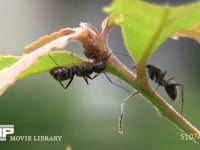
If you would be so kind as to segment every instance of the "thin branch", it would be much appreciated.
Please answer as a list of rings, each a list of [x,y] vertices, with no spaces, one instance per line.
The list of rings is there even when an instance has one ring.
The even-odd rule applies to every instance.
[[[108,69],[107,71],[117,76],[123,80],[125,81],[139,92],[149,101],[158,109],[161,115],[167,118],[183,131],[188,134],[194,135],[194,139],[193,140],[199,143],[200,143],[200,131],[186,119],[180,114],[170,105],[161,97],[157,94],[155,90],[151,88],[149,84],[146,82],[141,82],[139,79],[138,81],[136,75],[132,72],[117,59],[117,57],[113,56],[111,56],[109,61],[108,64]],[[122,112],[121,118],[121,122],[122,122],[124,114]]]

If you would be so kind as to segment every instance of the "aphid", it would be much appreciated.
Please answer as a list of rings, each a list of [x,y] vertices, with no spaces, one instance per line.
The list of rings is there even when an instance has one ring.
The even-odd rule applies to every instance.
[[[158,83],[158,85],[155,90],[157,90],[159,87],[160,86],[164,87],[165,90],[168,95],[172,100],[173,101],[175,101],[177,97],[178,93],[178,89],[177,88],[178,86],[182,87],[181,90],[181,101],[182,99],[181,114],[182,114],[184,102],[184,98],[183,93],[184,95],[183,89],[183,85],[178,83],[173,82],[173,80],[176,78],[172,77],[167,80],[165,80],[165,76],[167,72],[166,70],[164,71],[163,71],[159,68],[153,65],[149,64],[145,67],[147,67],[148,71],[149,78],[154,81],[156,82],[154,83]]]

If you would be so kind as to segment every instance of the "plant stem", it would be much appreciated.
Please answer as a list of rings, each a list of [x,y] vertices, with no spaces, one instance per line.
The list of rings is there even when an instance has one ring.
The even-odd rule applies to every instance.
[[[156,107],[161,115],[167,118],[172,122],[178,127],[186,133],[190,135],[193,135],[193,140],[199,143],[200,143],[200,131],[195,127],[181,115],[170,105],[151,88],[147,81],[148,80],[144,80],[147,82],[142,82],[137,79],[136,75],[132,72],[125,66],[124,66],[116,56],[112,55],[109,60],[107,65],[108,69],[106,71],[115,75],[126,82],[134,88],[139,92],[149,101]]]

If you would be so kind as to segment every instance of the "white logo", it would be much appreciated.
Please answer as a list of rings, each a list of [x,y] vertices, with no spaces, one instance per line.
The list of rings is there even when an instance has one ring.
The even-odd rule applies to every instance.
[[[60,142],[62,140],[62,136],[52,136],[48,135],[44,136],[35,136],[37,135],[31,136],[24,136],[16,135],[18,136],[12,135],[10,134],[14,134],[14,125],[0,125],[0,141],[4,141],[8,140],[9,141],[16,142],[20,141],[27,142],[31,141],[38,142]],[[7,136],[9,135],[10,135],[8,139]]]
[[[10,134],[14,134],[14,125],[0,125],[0,141],[6,141],[6,136]]]

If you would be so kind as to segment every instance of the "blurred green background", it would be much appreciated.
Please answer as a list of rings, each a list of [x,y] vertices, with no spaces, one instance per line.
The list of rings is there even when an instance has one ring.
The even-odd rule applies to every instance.
[[[94,80],[87,86],[82,78],[75,78],[70,87],[66,91],[47,73],[18,81],[0,97],[0,124],[15,124],[15,136],[27,135],[46,135],[53,136],[57,135],[62,136],[62,142],[0,142],[0,149],[13,150],[20,150],[25,149],[34,150],[55,149],[64,150],[69,145],[75,150],[99,150],[106,149],[121,150],[123,149],[128,150],[137,149],[144,150],[148,149],[177,150],[177,149],[186,150],[190,149],[195,150],[199,149],[200,147],[191,140],[180,140],[180,131],[170,122],[164,118],[158,116],[153,106],[147,102],[144,98],[138,95],[125,105],[125,118],[124,127],[125,131],[124,135],[118,134],[118,118],[120,114],[120,107],[121,101],[129,94],[108,82],[103,74]],[[102,7],[110,4],[111,0],[87,0],[83,1],[69,0],[36,0],[32,1],[28,0],[0,0],[0,39],[1,43],[0,50],[0,54],[21,55],[24,46],[34,41],[40,37],[58,30],[65,27],[77,27],[80,22],[88,22],[95,26],[100,30],[101,22],[107,15],[102,12]],[[185,96],[185,102],[183,115],[197,127],[200,128],[200,97],[199,93],[200,89],[200,75],[199,66],[200,48],[199,44],[192,40],[188,39],[183,39],[175,41],[169,39],[164,43],[154,55],[150,61],[160,67],[168,70],[167,77],[176,76],[176,81],[184,84]],[[120,27],[113,29],[110,35],[109,45],[114,52],[126,53],[126,51],[121,34]],[[82,48],[80,43],[71,43],[67,48],[82,55]],[[118,56],[130,69],[135,63],[123,56]],[[157,91],[169,102],[171,101],[162,88]],[[171,104],[180,112],[181,103],[180,99],[174,103]],[[130,87],[118,79],[111,76],[112,80],[119,83],[132,90]],[[172,1],[177,4],[181,1]],[[153,88],[157,86],[152,83]]]

